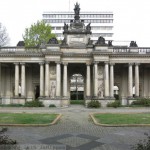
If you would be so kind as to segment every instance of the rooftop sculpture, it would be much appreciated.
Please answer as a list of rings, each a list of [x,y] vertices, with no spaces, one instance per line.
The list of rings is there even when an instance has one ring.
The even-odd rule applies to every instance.
[[[75,14],[75,18],[74,16],[75,20],[79,20],[80,18],[79,13],[80,15],[80,5],[77,3],[76,2],[74,10]]]

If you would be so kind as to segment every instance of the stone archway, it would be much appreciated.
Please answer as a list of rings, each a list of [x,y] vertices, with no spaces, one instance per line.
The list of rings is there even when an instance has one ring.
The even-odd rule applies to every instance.
[[[85,82],[86,68],[86,64],[78,63],[72,63],[68,65],[68,72],[69,76],[68,81],[69,79],[69,85],[68,89],[70,90],[67,90],[71,93],[69,93],[70,97],[70,100],[84,100],[85,98]]]
[[[84,98],[84,79],[82,75],[80,74],[73,74],[70,78],[70,100],[83,100]]]

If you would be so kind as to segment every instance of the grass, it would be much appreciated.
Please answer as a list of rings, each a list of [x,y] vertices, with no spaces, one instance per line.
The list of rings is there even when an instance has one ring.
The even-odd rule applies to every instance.
[[[109,114],[94,114],[94,116],[98,123],[105,124],[150,124],[150,114],[146,113],[132,114],[111,114],[107,113]]]
[[[70,100],[70,104],[77,104],[84,105],[84,100]]]
[[[48,124],[53,122],[55,118],[59,115],[57,114],[34,114],[18,113],[1,113],[0,116],[0,124]]]

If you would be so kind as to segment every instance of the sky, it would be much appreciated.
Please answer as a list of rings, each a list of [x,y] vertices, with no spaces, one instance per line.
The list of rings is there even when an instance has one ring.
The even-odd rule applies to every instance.
[[[77,1],[80,5],[81,11],[112,11],[114,14],[114,32],[113,41],[136,41],[139,47],[150,47],[150,0],[87,0],[32,0],[0,0],[0,21],[6,28],[10,38],[10,46],[16,46],[17,42],[24,39],[22,37],[25,31],[25,28],[29,28],[31,24],[35,23],[39,20],[42,20],[42,13],[49,11],[73,11],[74,5]]]

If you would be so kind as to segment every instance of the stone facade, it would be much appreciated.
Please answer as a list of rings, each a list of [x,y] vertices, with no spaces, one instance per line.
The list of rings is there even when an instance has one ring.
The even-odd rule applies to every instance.
[[[150,97],[150,48],[137,47],[137,45],[128,47],[114,46],[110,42],[106,43],[104,38],[100,37],[94,46],[90,40],[91,33],[90,30],[90,23],[87,28],[82,21],[76,17],[72,23],[69,26],[65,24],[64,31],[64,39],[60,45],[53,39],[48,44],[40,46],[39,48],[34,48],[26,49],[22,46],[12,47],[0,47],[0,98],[2,104],[18,103],[23,104],[27,101],[33,100],[37,98],[44,103],[45,106],[49,106],[50,104],[54,104],[59,107],[69,106],[70,102],[70,77],[74,74],[81,74],[84,78],[84,96],[85,104],[89,101],[94,99],[100,101],[104,107],[108,103],[106,102],[114,101],[114,85],[119,88],[118,95],[124,105],[127,104],[136,97]],[[19,84],[21,87],[21,93],[19,93]],[[135,87],[135,93],[133,93],[133,87]]]

